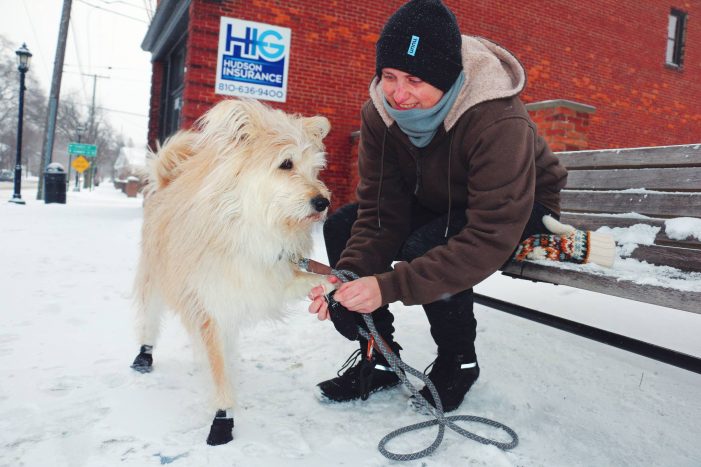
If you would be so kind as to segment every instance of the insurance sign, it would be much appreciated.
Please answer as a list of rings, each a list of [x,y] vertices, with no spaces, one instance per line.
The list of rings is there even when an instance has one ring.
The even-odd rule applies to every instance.
[[[221,94],[281,102],[286,102],[291,30],[287,28],[233,18],[221,17],[218,51],[217,70],[215,85],[215,92]]]

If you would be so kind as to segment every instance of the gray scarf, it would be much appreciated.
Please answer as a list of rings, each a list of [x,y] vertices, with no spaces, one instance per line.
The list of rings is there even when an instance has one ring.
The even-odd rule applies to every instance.
[[[402,131],[407,135],[414,146],[421,148],[426,147],[431,141],[437,131],[438,127],[444,120],[454,103],[464,82],[465,78],[463,72],[460,72],[455,82],[436,105],[428,109],[395,110],[383,97],[384,107],[391,117],[395,120]]]

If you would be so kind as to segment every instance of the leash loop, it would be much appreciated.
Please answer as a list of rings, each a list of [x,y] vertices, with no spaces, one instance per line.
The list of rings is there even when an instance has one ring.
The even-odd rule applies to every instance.
[[[391,460],[407,461],[419,459],[429,455],[437,449],[442,441],[447,427],[465,437],[486,445],[493,445],[503,450],[512,449],[518,445],[518,436],[513,429],[501,423],[486,418],[470,415],[457,415],[445,417],[442,404],[435,386],[426,375],[403,362],[391,349],[387,347],[376,329],[371,314],[361,314],[369,332],[358,325],[358,333],[368,341],[373,340],[393,370],[412,394],[421,407],[427,411],[435,419],[400,428],[388,434],[381,439],[378,445],[378,449],[382,455]],[[422,450],[407,454],[395,453],[385,448],[388,442],[410,431],[421,430],[438,424],[438,432],[435,439],[431,445]],[[503,442],[480,436],[457,425],[455,421],[464,421],[484,424],[504,431],[510,436],[510,441]],[[423,381],[428,388],[436,404],[435,408],[425,399],[408,379],[406,373],[410,374]],[[358,275],[350,271],[332,269],[331,273],[343,282],[358,279]]]

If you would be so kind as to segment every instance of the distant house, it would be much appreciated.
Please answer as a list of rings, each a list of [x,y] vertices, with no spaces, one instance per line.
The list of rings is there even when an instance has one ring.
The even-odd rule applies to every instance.
[[[146,168],[146,157],[148,152],[146,148],[140,147],[124,147],[120,149],[119,155],[114,164],[114,173],[115,181],[125,181],[130,177],[137,177],[140,181],[145,178]]]
[[[115,188],[122,190],[128,197],[135,197],[139,191],[143,188],[146,183],[147,165],[147,158],[148,150],[144,147],[122,147],[113,167]]]

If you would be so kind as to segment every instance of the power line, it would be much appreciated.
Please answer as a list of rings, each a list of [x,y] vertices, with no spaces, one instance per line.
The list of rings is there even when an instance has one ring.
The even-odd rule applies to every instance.
[[[146,24],[148,24],[148,22],[143,20],[142,19],[131,16],[112,10],[96,5],[89,3],[84,0],[77,0],[77,1],[86,5],[90,7],[108,12],[116,15],[130,19],[136,21]]]
[[[153,7],[152,3],[148,0],[142,0],[145,8],[147,12],[147,15],[150,23],[153,19],[153,13],[154,15]]]
[[[22,3],[24,9],[33,34],[36,45],[32,45],[32,48],[36,46],[43,58],[45,56],[41,47],[41,42],[38,40],[38,36],[36,32],[32,18],[32,16],[29,12],[25,1],[23,0]],[[41,61],[41,64],[47,76],[50,74],[46,64],[44,61]]]
[[[97,107],[97,109],[104,110],[110,112],[124,114],[139,117],[145,118],[149,118],[149,115],[141,114],[133,112],[126,111],[107,108],[105,107]]]
[[[149,115],[133,112],[109,108],[100,106],[96,106],[95,108],[101,110],[103,110],[109,112],[129,115],[139,117],[145,118],[149,118]],[[79,103],[75,103],[78,105],[84,107],[91,107],[90,104]]]
[[[113,66],[109,65],[111,66],[93,66],[90,68],[97,69],[119,70],[134,71],[144,71],[140,68],[134,67],[125,67]],[[79,66],[70,63],[66,63],[63,67],[74,67]]]
[[[78,37],[75,29],[74,22],[70,22],[70,26],[74,40],[73,41],[73,45],[75,50],[76,56],[78,63],[78,68],[82,75],[84,75],[83,70],[83,66],[82,62],[81,55],[78,44]],[[82,84],[81,88],[84,94],[85,100],[89,100],[89,96],[87,93],[87,87],[83,76],[81,76],[81,84]]]
[[[148,13],[148,9],[144,6],[133,4],[123,0],[98,0],[101,2],[108,5],[122,4],[122,5],[145,11]]]
[[[139,80],[119,77],[112,75],[109,78],[116,81],[129,82],[133,83],[150,84],[150,81],[146,80]],[[85,73],[74,71],[64,70],[64,74],[70,74],[77,75],[81,74],[91,76],[94,74],[89,73]],[[99,67],[92,67],[95,68],[101,68]]]

